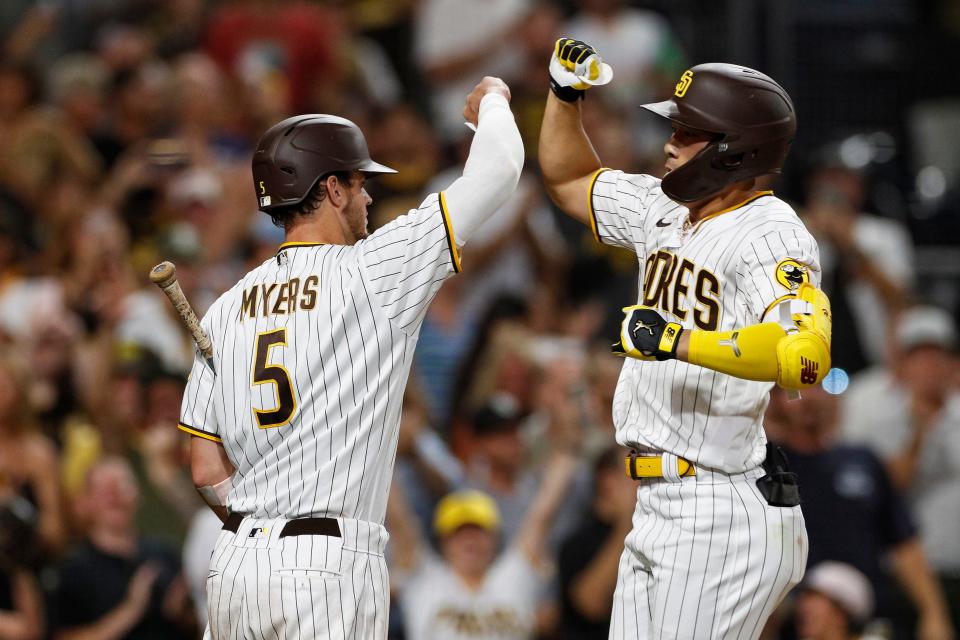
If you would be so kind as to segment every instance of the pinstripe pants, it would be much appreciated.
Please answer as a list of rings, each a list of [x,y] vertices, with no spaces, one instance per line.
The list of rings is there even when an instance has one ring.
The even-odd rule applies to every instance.
[[[338,517],[343,538],[315,535],[279,537],[285,519],[257,519],[249,517],[243,520],[236,533],[221,530],[211,561],[207,582],[209,628],[205,637],[214,640],[292,640],[296,639],[377,640],[386,639],[389,608],[388,575],[383,553],[389,535],[381,525]]]
[[[808,540],[800,507],[786,508],[769,506],[756,487],[755,480],[763,475],[762,469],[731,475],[698,468],[696,477],[639,480],[632,530],[628,535],[620,562],[609,636],[610,640],[669,639],[713,639],[748,640],[758,638],[768,617],[792,587],[802,579],[807,559]]]

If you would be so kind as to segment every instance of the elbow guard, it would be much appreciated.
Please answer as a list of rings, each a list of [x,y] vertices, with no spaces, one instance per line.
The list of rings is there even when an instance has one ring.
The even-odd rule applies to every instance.
[[[790,316],[789,321],[793,323],[797,330],[789,333],[777,342],[776,353],[778,367],[777,384],[785,389],[796,390],[817,384],[823,380],[831,366],[830,350],[832,329],[832,319],[829,299],[823,292],[805,282],[797,291],[797,297],[788,303]]]

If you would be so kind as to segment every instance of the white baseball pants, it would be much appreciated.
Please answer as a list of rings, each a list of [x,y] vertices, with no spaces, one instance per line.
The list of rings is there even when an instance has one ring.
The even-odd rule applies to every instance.
[[[749,640],[758,638],[768,617],[792,587],[803,578],[808,552],[808,539],[800,507],[785,508],[769,506],[754,484],[764,473],[762,468],[731,476],[697,467],[696,477],[640,479],[632,531],[628,534],[620,562],[609,636],[610,640],[669,639],[712,639]]]
[[[381,525],[338,517],[342,538],[321,535],[279,536],[286,519],[259,519],[246,517],[235,532],[221,531],[212,557],[207,582],[209,628],[205,637],[214,640],[264,639],[285,640],[311,639],[338,640],[381,640],[387,637],[389,606],[388,575],[383,553],[389,536]]]

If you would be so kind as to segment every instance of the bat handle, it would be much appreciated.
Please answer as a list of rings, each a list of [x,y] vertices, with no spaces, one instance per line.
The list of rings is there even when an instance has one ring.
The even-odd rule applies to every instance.
[[[184,322],[204,357],[212,364],[213,352],[212,342],[209,337],[201,328],[199,321],[181,289],[177,280],[175,265],[167,260],[153,267],[149,274],[150,280],[154,283],[166,294]]]
[[[162,289],[165,289],[176,281],[176,268],[174,264],[168,261],[164,261],[157,265],[150,271],[149,276],[150,280]]]

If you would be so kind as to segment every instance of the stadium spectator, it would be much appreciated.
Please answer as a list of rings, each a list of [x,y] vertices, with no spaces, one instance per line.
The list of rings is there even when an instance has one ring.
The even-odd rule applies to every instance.
[[[90,469],[84,490],[79,498],[78,512],[84,515],[86,534],[84,542],[59,565],[57,583],[52,597],[53,635],[57,640],[98,639],[191,638],[194,625],[193,613],[187,590],[180,573],[180,561],[176,551],[141,535],[133,526],[140,493],[129,465],[123,458],[104,458]]]
[[[22,568],[14,568],[0,565],[0,638],[7,638],[19,640],[38,640],[43,637],[45,629],[41,594],[35,576],[29,571]]]
[[[418,4],[415,19],[415,56],[432,92],[431,107],[438,132],[443,140],[451,142],[463,136],[466,132],[461,115],[462,96],[469,92],[477,77],[488,75],[500,77],[511,86],[520,68],[521,50],[515,36],[525,20],[530,4],[529,0],[492,0],[480,3],[473,0],[426,0]]]
[[[424,395],[416,384],[410,381],[405,389],[398,441],[394,481],[400,483],[403,493],[419,524],[425,530],[429,528],[438,500],[452,491],[462,488],[464,480],[464,470],[461,462],[453,456],[444,440],[431,425]]]
[[[960,521],[960,391],[957,387],[956,328],[948,313],[934,307],[922,306],[909,309],[900,316],[893,331],[894,359],[892,366],[868,371],[855,378],[843,402],[843,435],[847,440],[867,446],[884,461],[893,483],[905,496],[919,528],[919,533],[926,555],[939,577],[946,594],[955,626],[960,625],[960,537],[943,526],[943,522]]]
[[[558,570],[562,592],[561,599],[562,604],[561,637],[565,640],[601,640],[608,637],[609,623],[620,558],[623,551],[623,541],[632,526],[632,518],[636,504],[636,483],[624,474],[624,449],[616,446],[607,448],[595,461],[593,477],[593,497],[589,512],[582,523],[560,546]]]
[[[544,551],[550,526],[576,468],[575,442],[556,437],[554,452],[545,467],[545,476],[516,536],[511,541],[502,536],[500,512],[491,497],[474,489],[448,495],[437,505],[433,529],[439,540],[440,556],[436,556],[426,543],[395,485],[388,511],[388,522],[394,542],[392,574],[399,590],[408,638],[448,640],[455,638],[532,638],[536,627],[538,595],[550,562]],[[499,540],[505,541],[505,551],[497,553]]]
[[[863,174],[839,161],[831,161],[814,169],[808,179],[805,221],[819,242],[823,287],[831,297],[833,320],[832,364],[852,374],[868,366],[885,362],[889,357],[886,347],[891,317],[908,302],[914,276],[913,251],[909,236],[901,223],[864,213],[867,186]]]
[[[797,601],[797,626],[799,637],[805,640],[857,640],[864,637],[861,633],[872,614],[874,601],[872,588],[866,577],[852,566],[837,562],[823,562],[810,569],[801,585]]]
[[[62,507],[62,498],[56,448],[50,440],[36,430],[26,396],[28,373],[22,364],[7,355],[0,359],[0,437],[4,441],[0,451],[0,501],[6,504],[16,497],[23,500],[36,515],[37,534],[41,542],[42,551],[48,554],[59,552],[66,541],[67,530]]]
[[[882,464],[872,452],[864,447],[838,444],[838,399],[818,386],[804,390],[801,399],[787,401],[783,390],[772,391],[771,412],[779,417],[777,434],[800,484],[803,511],[810,543],[808,566],[829,560],[847,563],[866,575],[872,584],[877,598],[877,611],[890,620],[900,637],[911,637],[915,628],[921,638],[954,638],[943,593],[928,563],[912,521],[901,496],[894,487]],[[896,583],[915,608],[919,619],[913,624],[883,565],[888,556]]]

